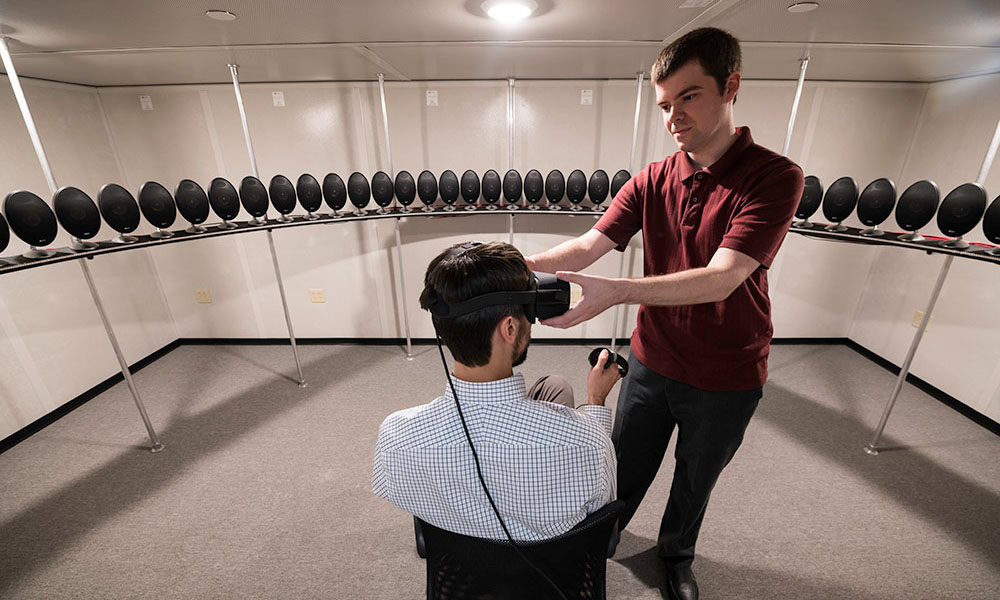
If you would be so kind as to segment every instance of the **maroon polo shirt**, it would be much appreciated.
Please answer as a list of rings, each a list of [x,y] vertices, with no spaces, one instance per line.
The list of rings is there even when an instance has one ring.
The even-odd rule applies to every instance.
[[[773,330],[768,293],[767,272],[787,232],[803,189],[803,172],[794,162],[754,143],[748,128],[740,127],[737,140],[717,162],[699,171],[684,151],[644,168],[624,185],[595,227],[624,250],[630,238],[641,229],[644,243],[644,275],[655,276],[706,266],[718,248],[723,247],[742,252],[761,264],[728,298],[719,302],[673,307],[640,306],[638,323],[631,340],[632,353],[650,369],[665,376],[704,390],[745,390],[763,386],[767,376],[767,358]]]

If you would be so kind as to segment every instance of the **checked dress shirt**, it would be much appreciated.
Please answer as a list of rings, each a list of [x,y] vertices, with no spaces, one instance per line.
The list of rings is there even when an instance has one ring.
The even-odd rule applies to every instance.
[[[611,411],[608,407],[584,405],[578,409],[527,398],[522,374],[496,381],[475,384],[452,377],[481,465],[485,481],[515,541],[543,540],[563,533],[616,497],[616,460],[611,438]],[[375,450],[372,484],[374,493],[434,526],[465,535],[490,539],[506,539],[478,479],[471,450],[466,439],[450,387],[444,395],[431,403],[395,412],[382,422]]]

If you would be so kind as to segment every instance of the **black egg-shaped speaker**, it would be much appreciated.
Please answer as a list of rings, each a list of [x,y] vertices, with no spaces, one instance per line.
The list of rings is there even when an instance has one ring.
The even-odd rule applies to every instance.
[[[347,191],[345,183],[339,175],[335,173],[328,173],[325,177],[323,182],[322,189],[324,199],[327,205],[335,212],[343,209],[347,202]]]
[[[323,201],[322,189],[315,177],[310,174],[301,174],[296,183],[296,195],[301,206],[309,213],[313,213],[321,208]]]
[[[490,169],[484,175],[482,179],[482,196],[486,204],[493,205],[499,201],[502,191],[502,183],[497,171]]]
[[[411,174],[408,171],[404,170],[397,173],[394,184],[394,188],[395,196],[401,206],[408,207],[414,202],[416,195],[416,184]]]
[[[560,170],[554,169],[546,176],[545,183],[545,196],[549,203],[553,204],[557,204],[561,201],[565,194],[566,185],[564,176]]]
[[[182,217],[192,225],[188,232],[205,231],[197,225],[206,221],[210,211],[209,201],[202,187],[195,181],[188,179],[183,179],[178,184],[174,194],[178,210]]]
[[[218,177],[212,180],[209,188],[208,195],[211,208],[216,214],[220,218],[226,223],[234,219],[238,216],[240,208],[239,196],[234,186],[226,178]]]
[[[507,204],[515,204],[521,199],[523,188],[523,182],[520,173],[513,169],[509,169],[504,177],[502,184],[502,193]]]
[[[847,229],[839,224],[852,214],[857,204],[858,194],[858,187],[856,182],[852,177],[846,176],[838,179],[827,190],[823,200],[822,207],[825,218],[835,225],[827,227],[831,230],[842,231]]]
[[[53,208],[59,224],[72,236],[81,240],[86,240],[95,237],[100,230],[101,222],[101,215],[94,201],[83,191],[75,187],[65,186],[58,190],[53,198]],[[171,208],[173,204],[171,199]]]
[[[571,204],[578,205],[585,199],[587,190],[587,180],[586,176],[582,170],[577,169],[572,171],[566,181],[566,195]]]
[[[988,240],[994,244],[1000,244],[1000,196],[997,196],[992,202],[986,211],[983,217],[982,226],[984,234]]]
[[[357,209],[359,213],[368,205],[371,195],[371,189],[367,179],[361,172],[355,172],[349,177],[347,185],[348,195],[351,202]]]
[[[937,210],[937,225],[943,234],[954,237],[960,237],[972,230],[979,222],[985,212],[988,200],[986,190],[979,183],[966,183],[957,187],[946,196]]]
[[[139,209],[145,218],[157,229],[149,237],[160,239],[174,237],[173,233],[163,230],[173,225],[177,218],[177,206],[174,202],[174,198],[166,188],[154,181],[146,181],[139,190]]]
[[[147,181],[139,188],[138,201],[140,210],[144,218],[158,229],[164,229],[172,226],[176,220],[177,208],[174,199],[168,190],[162,185],[154,181]]]
[[[419,197],[421,201],[426,207],[430,207],[436,200],[438,195],[438,183],[433,173],[428,170],[423,170],[419,175],[417,181],[417,188]]]
[[[445,170],[441,175],[439,179],[439,191],[442,201],[448,205],[452,205],[456,202],[459,195],[459,182],[455,173],[450,170]]]
[[[525,175],[524,182],[524,194],[527,201],[533,205],[540,201],[544,194],[545,187],[543,178],[540,172],[536,169],[532,169]]]
[[[53,242],[58,232],[58,226],[56,217],[52,210],[40,197],[29,191],[21,190],[9,193],[4,199],[3,210],[11,230],[19,239],[31,246],[45,246]]]
[[[137,204],[131,193],[123,187],[114,183],[110,183],[103,186],[98,192],[98,205],[102,216],[112,229],[122,234],[129,234],[138,227],[140,220],[140,212]]]
[[[274,176],[269,183],[268,190],[272,205],[282,215],[287,215],[293,212],[296,206],[296,194],[294,186],[288,178],[280,174]]]
[[[10,238],[10,234],[8,225],[2,213],[0,213],[0,252],[6,249],[9,243]]]
[[[394,195],[394,185],[392,180],[384,171],[378,171],[373,177],[371,183],[371,192],[376,205],[383,209],[391,205]]]
[[[240,185],[239,194],[241,204],[254,219],[258,219],[265,216],[269,207],[269,202],[267,190],[261,181],[256,177],[251,175],[243,178]]]
[[[597,169],[591,176],[588,183],[588,194],[592,203],[596,206],[600,206],[607,198],[610,190],[610,181],[607,173],[602,169]]]
[[[803,191],[795,215],[797,219],[808,220],[818,210],[822,203],[824,190],[820,179],[815,176],[811,175],[805,177]]]
[[[460,184],[460,192],[464,202],[468,205],[473,205],[479,201],[481,189],[480,180],[476,172],[470,169],[464,172]]]
[[[876,227],[883,222],[891,215],[895,205],[896,197],[896,191],[895,184],[888,178],[879,178],[868,184],[860,194],[857,206],[857,213],[860,221],[870,227]]]
[[[622,187],[628,182],[631,177],[631,175],[628,170],[622,169],[617,171],[612,179],[610,192],[612,200],[613,201]]]
[[[903,231],[915,232],[929,223],[935,215],[940,199],[940,192],[936,183],[928,180],[921,180],[910,185],[900,196],[896,206],[895,217],[897,223]]]

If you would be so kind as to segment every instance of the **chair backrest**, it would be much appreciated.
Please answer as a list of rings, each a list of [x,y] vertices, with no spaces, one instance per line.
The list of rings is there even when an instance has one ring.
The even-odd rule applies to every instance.
[[[427,555],[427,599],[439,600],[478,599],[483,598],[528,600],[558,597],[549,585],[520,555],[508,541],[480,539],[446,531],[420,521]],[[605,599],[606,563],[610,538],[624,503],[617,499],[598,510],[565,534],[544,541],[518,543],[520,550],[558,586],[568,599]]]

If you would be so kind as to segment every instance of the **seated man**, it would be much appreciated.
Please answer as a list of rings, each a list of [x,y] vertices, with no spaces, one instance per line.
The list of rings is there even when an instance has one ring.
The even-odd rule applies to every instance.
[[[611,438],[611,412],[603,402],[619,377],[617,368],[603,369],[608,357],[605,351],[588,376],[588,403],[573,410],[572,390],[563,379],[553,376],[540,379],[528,393],[522,376],[512,371],[525,360],[531,327],[522,305],[490,306],[462,316],[446,317],[432,316],[435,328],[455,359],[452,381],[488,488],[512,536],[517,541],[543,540],[562,534],[616,497],[616,460]],[[395,412],[382,423],[375,451],[372,485],[374,493],[433,525],[459,534],[498,540],[506,537],[483,491],[450,385],[445,385],[445,394],[431,403]],[[451,304],[491,292],[528,290],[531,274],[520,252],[508,243],[456,244],[430,262],[420,303],[426,310],[436,296]]]

